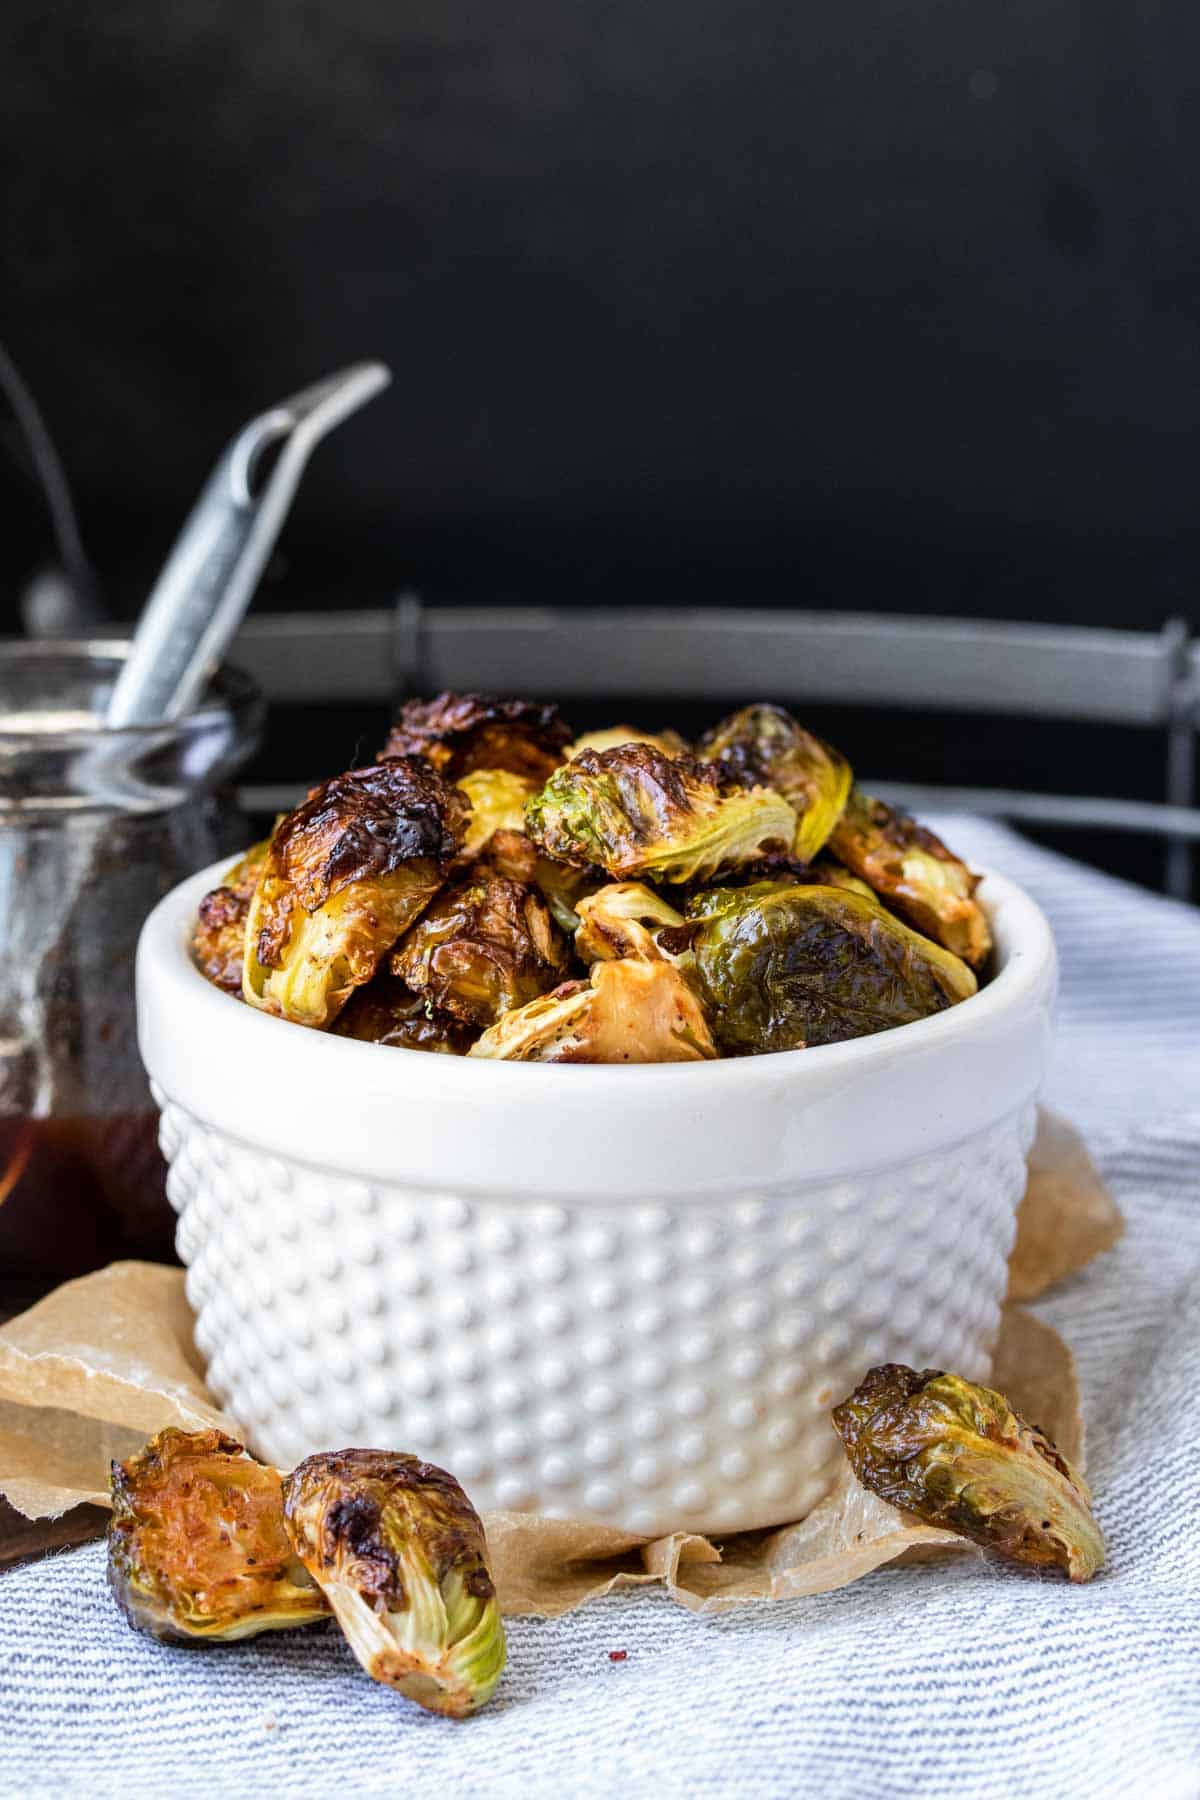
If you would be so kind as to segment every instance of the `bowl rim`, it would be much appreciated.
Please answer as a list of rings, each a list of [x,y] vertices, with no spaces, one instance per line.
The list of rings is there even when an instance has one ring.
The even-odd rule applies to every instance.
[[[1033,1098],[1048,1057],[1057,961],[1051,929],[1038,905],[1010,879],[985,871],[979,889],[996,937],[997,972],[976,996],[927,1019],[845,1043],[697,1064],[580,1065],[522,1064],[385,1047],[313,1031],[250,1008],[209,983],[190,960],[189,927],[200,899],[231,865],[223,859],[170,890],[144,924],[137,959],[139,1038],[147,1071],[165,1094],[221,1133],[297,1164],[438,1189],[611,1200],[616,1191],[723,1192],[743,1181],[757,1189],[791,1179],[803,1153],[808,1179],[837,1177],[959,1142]],[[607,1115],[620,1127],[597,1130]]]

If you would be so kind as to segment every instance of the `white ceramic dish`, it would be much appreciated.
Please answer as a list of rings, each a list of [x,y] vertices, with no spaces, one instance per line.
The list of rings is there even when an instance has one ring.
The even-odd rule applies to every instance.
[[[998,973],[976,998],[930,1019],[843,1045],[711,1064],[598,1067],[519,1065],[431,1055],[325,1036],[254,1012],[205,983],[186,950],[192,915],[223,864],[175,888],[146,922],[138,955],[139,1043],[159,1101],[181,1252],[211,1387],[262,1455],[286,1467],[311,1450],[359,1443],[416,1452],[455,1471],[479,1505],[597,1519],[653,1534],[677,1527],[721,1533],[800,1518],[824,1493],[841,1456],[826,1414],[872,1363],[888,1360],[987,1374],[1039,1086],[1050,1044],[1056,954],[1044,915],[1014,884],[990,874],[980,890],[996,936]]]

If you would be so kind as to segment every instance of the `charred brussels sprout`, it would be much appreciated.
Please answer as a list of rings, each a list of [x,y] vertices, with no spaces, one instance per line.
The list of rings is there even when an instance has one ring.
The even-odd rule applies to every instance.
[[[540,785],[539,781],[502,769],[479,769],[465,775],[455,784],[470,802],[471,811],[460,856],[461,861],[472,862],[485,848],[498,830],[524,832],[524,806]]]
[[[676,883],[701,879],[791,845],[796,826],[794,811],[779,794],[765,787],[750,787],[718,765],[684,757],[673,758],[649,744],[631,744],[600,752],[586,750],[557,771],[526,807],[527,830],[549,855],[579,865],[596,864],[622,880],[640,876]]]
[[[241,996],[247,919],[253,893],[266,858],[267,842],[263,841],[249,850],[227,873],[222,884],[205,895],[200,903],[192,943],[193,959],[202,974],[215,985],[230,993]]]
[[[957,1533],[1021,1565],[1062,1568],[1075,1582],[1086,1581],[1105,1564],[1104,1541],[1090,1509],[1090,1493],[1083,1479],[1042,1433],[1019,1417],[1001,1394],[951,1374],[890,1364],[872,1369],[852,1394],[831,1415],[858,1481],[887,1502],[931,1524]]]
[[[112,1463],[111,1485],[113,1509],[108,1535],[108,1574],[113,1591],[132,1626],[161,1639],[186,1642],[231,1641],[262,1632],[310,1623],[328,1616],[328,1605],[295,1554],[284,1526],[280,1473],[253,1460],[239,1443],[215,1429],[192,1433],[167,1428],[125,1463]]]
[[[790,714],[775,705],[757,704],[746,707],[719,723],[702,739],[698,754],[705,760],[718,763],[749,782],[773,788],[789,802],[798,817],[791,847],[796,858],[808,863],[826,843],[849,795],[852,777],[850,765],[836,750],[802,728]]]
[[[404,983],[384,970],[365,986],[355,991],[332,1027],[333,1034],[376,1044],[444,1054],[466,1054],[474,1034],[461,1020],[434,1009],[423,995],[414,992]]]
[[[670,962],[626,959],[596,962],[589,981],[569,981],[551,993],[501,1017],[471,1048],[471,1056],[512,1061],[578,1063],[643,1063],[705,1060],[716,1055],[702,1007],[684,977]]]
[[[575,952],[586,962],[633,957],[649,960],[676,960],[676,953],[658,942],[658,932],[677,930],[685,925],[683,915],[651,889],[640,883],[617,883],[604,886],[578,903],[579,928],[574,939]]]
[[[522,700],[502,700],[493,696],[474,693],[460,695],[444,692],[430,701],[411,700],[402,709],[382,755],[388,757],[419,755],[438,771],[455,780],[475,770],[504,770],[528,777],[541,784],[560,762],[572,735],[555,705]]]
[[[324,1592],[358,1661],[371,1678],[392,1686],[428,1710],[461,1718],[479,1709],[492,1695],[505,1664],[505,1638],[488,1562],[483,1527],[461,1486],[449,1474],[412,1456],[354,1449],[309,1457],[284,1480],[284,1508],[287,1527],[297,1554]]]
[[[566,760],[572,760],[587,749],[600,752],[632,743],[645,743],[657,748],[668,756],[675,757],[689,753],[689,745],[683,737],[669,728],[657,733],[646,732],[632,726],[620,725],[586,733],[573,741],[566,751]]]
[[[247,920],[243,991],[250,1004],[308,1026],[327,1027],[354,990],[371,979],[381,958],[436,893],[464,834],[468,806],[463,796],[417,757],[406,757],[342,774],[314,789],[301,806],[276,824]]]
[[[837,858],[916,928],[979,970],[991,949],[991,936],[984,910],[973,897],[979,880],[932,832],[854,788],[830,839],[830,847]]]
[[[391,972],[438,1011],[478,1026],[491,1025],[501,1014],[545,993],[564,979],[569,959],[564,941],[538,889],[493,872],[480,864],[467,880],[441,894],[404,936],[391,957]]]
[[[908,1023],[948,1007],[975,992],[975,978],[965,964],[896,921],[873,900],[834,887],[763,883],[736,889],[716,889],[691,901],[688,917],[698,925],[692,942],[697,982],[719,1045],[735,1054],[783,1050],[842,1041]]]

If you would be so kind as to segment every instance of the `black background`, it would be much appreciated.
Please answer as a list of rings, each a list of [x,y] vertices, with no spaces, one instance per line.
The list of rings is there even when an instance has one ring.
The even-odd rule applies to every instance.
[[[409,584],[429,598],[840,606],[1154,627],[1173,613],[1200,623],[1196,592],[1200,275],[1196,12],[1161,0],[1014,0],[1009,4],[804,4],[797,0],[622,0],[618,3],[345,0],[338,6],[238,0],[111,0],[103,8],[8,0],[0,17],[0,140],[5,274],[0,333],[39,395],[77,485],[86,535],[114,611],[133,612],[218,449],[244,416],[340,363],[375,353],[394,366],[396,386],[317,455],[261,599],[264,605],[374,605]],[[1142,734],[842,715],[831,721],[873,772],[1123,794],[1161,792],[1161,744]],[[40,505],[10,433],[0,473],[0,591],[10,609],[48,544]],[[361,721],[282,722],[262,771],[306,775],[350,754]],[[1158,850],[1089,840],[1082,848],[1155,880]]]

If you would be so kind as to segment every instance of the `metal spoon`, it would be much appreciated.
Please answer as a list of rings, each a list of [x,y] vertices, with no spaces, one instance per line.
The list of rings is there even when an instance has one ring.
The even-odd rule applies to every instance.
[[[105,720],[109,727],[150,724],[178,718],[193,706],[241,621],[275,543],[312,450],[327,433],[390,384],[392,374],[382,363],[365,361],[326,378],[250,421],[225,449],[188,518],[143,609],[129,655],[113,689]],[[265,451],[280,445],[276,463],[257,493],[254,479]]]

